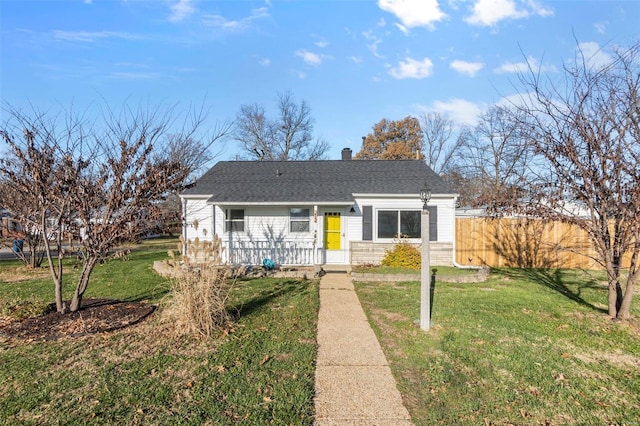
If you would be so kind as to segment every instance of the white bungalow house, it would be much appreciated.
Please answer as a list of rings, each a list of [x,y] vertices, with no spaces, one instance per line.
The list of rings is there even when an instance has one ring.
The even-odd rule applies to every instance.
[[[223,261],[234,264],[261,264],[266,257],[281,265],[349,265],[379,263],[387,250],[397,244],[399,234],[409,243],[420,244],[420,224],[422,204],[419,196],[420,190],[426,186],[433,192],[428,205],[430,216],[431,263],[435,265],[450,265],[454,264],[455,208],[457,194],[421,160],[351,160],[351,149],[342,150],[342,160],[312,161],[223,161],[218,163],[181,194],[184,212],[183,237],[187,240],[211,240],[215,234],[220,237],[224,246]]]

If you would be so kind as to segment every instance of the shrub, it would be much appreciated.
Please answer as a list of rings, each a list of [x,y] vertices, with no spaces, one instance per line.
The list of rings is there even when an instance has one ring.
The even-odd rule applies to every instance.
[[[393,249],[387,251],[381,263],[381,266],[406,268],[411,269],[419,270],[421,266],[421,251],[416,247],[407,243],[401,242],[396,244]]]

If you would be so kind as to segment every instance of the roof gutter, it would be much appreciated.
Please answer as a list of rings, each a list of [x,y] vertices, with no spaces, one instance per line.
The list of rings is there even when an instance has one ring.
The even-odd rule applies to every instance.
[[[352,196],[359,198],[408,198],[415,198],[419,200],[419,194],[417,193],[398,194],[382,193],[353,193]],[[459,196],[455,193],[451,193],[443,194],[437,193],[439,194],[432,194],[431,199],[438,198],[449,198]]]
[[[205,200],[210,198],[214,195],[212,194],[178,194],[178,196],[182,199],[205,199]]]
[[[355,203],[352,201],[329,201],[311,202],[307,201],[303,202],[292,200],[291,201],[269,202],[250,202],[242,201],[244,202],[228,201],[221,202],[213,201],[208,201],[208,204],[213,204],[221,206],[275,206],[273,205],[282,206],[293,206],[291,205],[300,206],[351,206]]]

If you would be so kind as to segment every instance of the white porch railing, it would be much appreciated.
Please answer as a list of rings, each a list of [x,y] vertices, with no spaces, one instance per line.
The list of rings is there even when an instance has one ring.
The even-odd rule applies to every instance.
[[[261,265],[264,259],[268,258],[280,265],[314,265],[314,247],[312,241],[269,241],[265,240],[259,241],[251,240],[253,241],[235,241],[225,243],[228,262],[235,264],[244,264]]]

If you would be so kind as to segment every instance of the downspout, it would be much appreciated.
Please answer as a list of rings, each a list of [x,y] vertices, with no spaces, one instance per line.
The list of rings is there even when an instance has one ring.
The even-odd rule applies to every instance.
[[[456,239],[454,236],[453,247],[453,257],[452,262],[453,266],[460,269],[475,270],[480,270],[484,268],[482,266],[468,265],[462,265],[457,263],[456,260]]]

